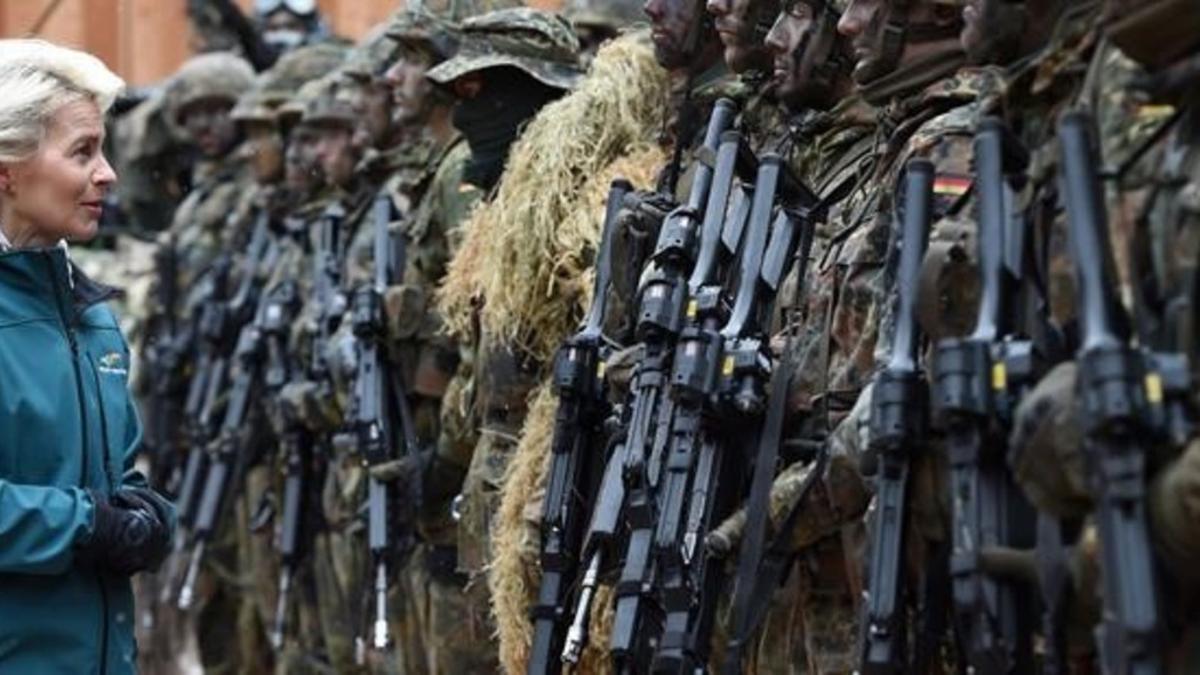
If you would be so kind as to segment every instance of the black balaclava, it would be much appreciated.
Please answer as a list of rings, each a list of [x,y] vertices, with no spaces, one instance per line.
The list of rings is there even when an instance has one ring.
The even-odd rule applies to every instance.
[[[471,157],[464,171],[464,181],[489,192],[499,181],[511,146],[519,135],[522,125],[537,114],[544,105],[562,96],[565,91],[541,83],[516,68],[498,67],[485,72],[483,89],[473,98],[461,100],[453,112],[453,124],[465,136],[471,151]]]

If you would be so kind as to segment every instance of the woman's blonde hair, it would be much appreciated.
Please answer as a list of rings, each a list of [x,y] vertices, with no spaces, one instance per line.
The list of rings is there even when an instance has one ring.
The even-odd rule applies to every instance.
[[[48,123],[62,105],[81,99],[94,101],[102,113],[106,112],[126,84],[100,60],[91,54],[35,39],[2,39],[0,43],[0,124],[0,163],[20,162],[35,154],[44,136]]]

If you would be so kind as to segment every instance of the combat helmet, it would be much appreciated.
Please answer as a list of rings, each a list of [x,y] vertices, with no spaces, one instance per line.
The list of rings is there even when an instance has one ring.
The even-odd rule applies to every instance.
[[[573,88],[583,75],[579,59],[579,40],[568,22],[560,15],[526,7],[499,10],[468,19],[461,24],[463,37],[458,54],[427,72],[427,77],[435,83],[445,86],[465,75],[503,66],[513,67],[545,85],[564,90]]]
[[[232,111],[233,118],[240,122],[274,122],[280,107],[289,101],[304,84],[324,77],[344,62],[347,51],[345,47],[332,42],[325,42],[299,48],[282,56],[270,70],[260,75],[253,90],[242,96]]]
[[[420,50],[430,55],[434,63],[440,63],[450,59],[457,53],[461,40],[461,32],[455,24],[422,7],[417,6],[398,13],[387,26],[385,34],[388,38],[400,45]]]
[[[360,120],[360,112],[354,103],[352,92],[353,85],[348,86],[341,72],[336,72],[322,81],[322,85],[304,104],[301,121],[306,124],[321,124],[352,128]]]
[[[381,75],[386,69],[394,58],[398,48],[396,42],[388,37],[391,19],[374,27],[357,46],[351,49],[340,71],[341,75],[358,83],[366,83]]]
[[[616,32],[626,27],[646,20],[642,0],[568,0],[563,9],[563,15],[576,28],[597,28]]]
[[[310,81],[301,86],[299,90],[277,109],[277,117],[279,124],[285,129],[290,129],[302,120],[310,103],[328,91],[336,75],[332,73],[319,79]]]
[[[176,122],[181,121],[181,115],[190,106],[198,101],[214,99],[228,101],[231,106],[255,85],[255,72],[247,61],[229,52],[213,52],[196,56],[186,62],[172,78],[168,86],[168,99],[172,104],[171,117]]]

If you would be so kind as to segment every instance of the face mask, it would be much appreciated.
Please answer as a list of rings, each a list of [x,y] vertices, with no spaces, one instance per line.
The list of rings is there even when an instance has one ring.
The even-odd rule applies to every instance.
[[[491,189],[500,179],[509,150],[519,133],[521,126],[535,115],[547,103],[563,95],[562,91],[545,85],[518,71],[505,68],[487,74],[483,89],[473,98],[460,101],[453,112],[453,124],[464,134],[471,150],[471,158],[464,170],[464,181],[486,191]]]
[[[282,8],[290,11],[297,15],[304,16],[310,14],[316,10],[316,4],[315,0],[256,0],[255,5],[255,11],[260,15],[267,15]]]
[[[298,47],[303,44],[306,38],[306,34],[301,32],[289,30],[274,30],[264,32],[262,37],[265,43],[280,53],[285,52]]]

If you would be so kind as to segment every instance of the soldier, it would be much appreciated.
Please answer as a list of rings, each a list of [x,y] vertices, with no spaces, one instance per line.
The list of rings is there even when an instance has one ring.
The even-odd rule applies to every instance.
[[[458,98],[452,121],[465,138],[471,153],[462,169],[463,182],[491,194],[499,183],[510,149],[525,122],[574,85],[580,76],[577,39],[563,18],[536,10],[517,8],[492,12],[463,21],[463,41],[457,56],[428,71],[428,78]],[[480,334],[458,334],[469,346],[453,388],[470,391],[471,408],[460,418],[455,395],[447,394],[448,415],[443,415],[445,427],[438,451],[443,466],[466,472],[459,513],[457,567],[467,577],[473,612],[467,627],[479,642],[490,632],[486,616],[486,581],[483,576],[488,559],[492,515],[498,502],[501,479],[526,409],[526,396],[536,382],[535,366],[514,347],[486,334],[486,329]],[[476,671],[497,669],[495,649],[485,642],[459,646],[457,657],[462,664],[469,654]],[[451,326],[469,326],[473,320],[458,313],[462,308],[442,302],[440,306]],[[450,268],[463,264],[461,250]]]
[[[241,98],[231,114],[244,130],[247,139],[243,148],[255,175],[254,199],[245,212],[236,215],[248,230],[259,226],[260,218],[266,218],[268,244],[260,260],[244,266],[260,287],[273,273],[274,254],[288,237],[282,222],[294,204],[284,183],[287,147],[278,117],[280,109],[304,83],[323,77],[344,61],[346,49],[328,42],[295,49],[282,57],[271,70],[260,77],[255,89]],[[265,522],[265,517],[277,510],[282,492],[278,477],[283,474],[288,458],[277,452],[261,456],[245,470],[237,520],[243,525],[239,543],[242,549],[239,560],[252,591],[245,594],[240,620],[243,650],[270,653],[265,638],[276,631],[279,569],[273,550],[277,522]],[[296,672],[306,660],[318,652],[320,643],[306,626],[312,624],[309,608],[301,605],[295,613],[305,618],[285,623],[297,639],[276,644],[275,672]],[[305,589],[312,586],[310,559],[306,557],[298,566],[294,586]],[[270,427],[272,436],[261,443],[279,449],[284,426],[278,423]],[[312,593],[294,593],[295,605]],[[254,406],[256,419],[270,411]]]
[[[813,463],[800,459],[779,474],[773,486],[769,522],[776,537],[785,541],[789,557],[795,557],[786,586],[774,595],[750,664],[761,672],[838,672],[854,659],[844,640],[858,601],[848,582],[838,527],[859,515],[866,506],[866,490],[847,458],[833,458],[807,493],[802,492],[812,481]],[[785,2],[765,41],[773,60],[772,90],[787,111],[787,140],[793,172],[835,211],[846,194],[862,179],[874,146],[874,112],[854,93],[849,42],[837,34],[838,9],[823,0]],[[805,312],[806,298],[800,298],[796,308],[794,273],[780,290],[781,332],[774,340],[782,359],[796,359],[789,336],[796,328],[816,319]],[[739,512],[711,534],[708,546],[720,556],[735,554],[746,514]],[[821,437],[805,424],[805,411],[790,405],[785,447],[801,445]],[[817,282],[814,268],[828,244],[831,233],[823,223],[816,233],[805,289],[811,295]],[[777,531],[794,508],[799,515],[790,532]]]
[[[1116,273],[1123,298],[1130,301],[1136,341],[1149,349],[1187,355],[1193,376],[1195,358],[1188,314],[1193,290],[1189,257],[1195,247],[1188,233],[1188,189],[1196,182],[1195,135],[1193,77],[1171,78],[1172,63],[1196,52],[1194,34],[1172,30],[1196,16],[1168,3],[1139,4],[1114,2],[1103,8],[1111,22],[1109,37],[1124,53],[1102,40],[1097,7],[1068,7],[1061,22],[1072,30],[1057,30],[1043,54],[1046,64],[1074,57],[1055,71],[1053,90],[1036,83],[1013,88],[1013,95],[1047,101],[1030,113],[1027,128],[1041,133],[1031,139],[1032,219],[1048,232],[1039,235],[1050,241],[1048,271],[1052,317],[1056,326],[1070,326],[1076,314],[1071,262],[1066,258],[1063,216],[1052,199],[1060,158],[1042,121],[1056,119],[1058,109],[1090,109],[1099,124],[1100,157],[1117,168],[1106,202]],[[1067,360],[1046,374],[1020,404],[1010,440],[1010,465],[1025,494],[1045,514],[1068,523],[1082,521],[1070,566],[1074,590],[1066,656],[1082,667],[1112,668],[1113,651],[1093,643],[1092,629],[1101,619],[1099,575],[1102,571],[1098,553],[1093,472],[1095,466],[1083,453],[1076,363]],[[1154,648],[1170,673],[1195,670],[1194,650],[1188,640],[1196,625],[1190,619],[1194,597],[1193,526],[1183,524],[1189,497],[1192,449],[1186,439],[1172,437],[1167,444],[1147,439],[1146,506],[1156,560],[1160,565],[1158,634]],[[1078,345],[1067,343],[1061,354],[1067,358]]]
[[[818,673],[852,671],[859,657],[854,644],[832,636],[856,634],[853,598],[861,597],[862,529],[859,518],[867,494],[857,466],[859,414],[867,411],[860,392],[874,371],[876,354],[886,345],[893,284],[891,280],[892,200],[904,164],[912,157],[927,156],[935,160],[940,181],[936,208],[942,213],[955,198],[956,177],[967,174],[972,117],[960,107],[971,103],[981,85],[978,77],[949,76],[963,63],[956,37],[962,23],[958,3],[933,0],[910,3],[852,0],[842,15],[837,28],[852,43],[857,60],[852,74],[864,99],[880,108],[880,123],[872,137],[872,153],[850,151],[851,164],[840,168],[854,177],[849,194],[830,211],[827,243],[812,264],[802,314],[806,319],[793,342],[795,365],[790,404],[802,437],[829,439],[829,473],[798,509],[813,514],[801,529],[813,546],[808,561],[822,561],[814,578],[836,581],[809,597],[828,600],[805,615],[812,620],[809,662]],[[946,535],[936,507],[929,509],[913,506],[920,534],[911,538],[925,546],[917,560],[936,555]],[[936,502],[940,491],[934,486],[921,486],[922,498]],[[937,467],[925,467],[928,476],[941,475]]]
[[[213,53],[196,57],[184,65],[173,80],[170,94],[174,101],[173,115],[198,150],[200,157],[193,171],[192,190],[176,212],[170,230],[177,239],[178,247],[189,257],[181,266],[180,288],[188,288],[221,247],[233,239],[225,227],[228,216],[243,196],[242,189],[248,177],[246,166],[234,149],[241,141],[240,132],[229,115],[234,104],[253,84],[253,71],[245,61],[229,54]]]
[[[118,149],[116,164],[122,178],[118,190],[118,199],[131,231],[151,235],[167,228],[172,221],[174,211],[190,187],[189,171],[194,151],[184,131],[171,114],[178,104],[167,99],[172,87],[168,83],[116,122],[114,146]]]
[[[328,37],[329,31],[314,0],[256,0],[254,7],[255,17],[261,29],[263,42],[280,54],[307,44],[318,42]]]

